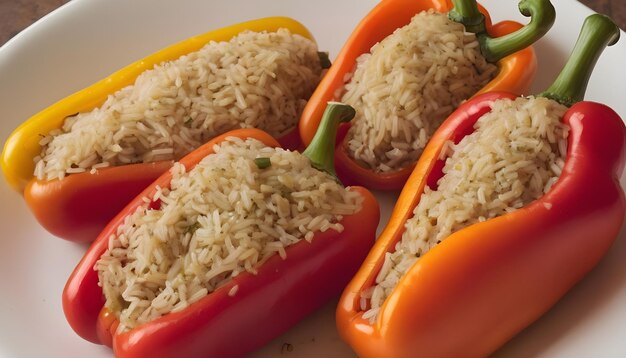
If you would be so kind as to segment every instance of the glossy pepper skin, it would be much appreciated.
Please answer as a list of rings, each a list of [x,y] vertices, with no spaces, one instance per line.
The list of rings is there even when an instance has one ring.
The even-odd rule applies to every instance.
[[[118,357],[203,357],[208,356],[223,357],[240,356],[259,347],[287,329],[340,292],[359,266],[373,243],[379,219],[379,206],[373,195],[364,188],[352,187],[364,197],[362,208],[358,213],[344,217],[341,222],[345,228],[342,234],[332,230],[316,233],[311,243],[304,240],[287,248],[287,257],[283,260],[277,254],[259,267],[257,275],[242,273],[226,284],[180,312],[171,313],[121,334],[114,333],[118,322],[104,306],[105,302],[94,265],[107,248],[109,237],[137,207],[143,204],[142,197],[152,197],[157,185],[168,187],[171,177],[169,170],[147,188],[120,213],[103,231],[89,249],[70,277],[63,292],[63,307],[68,322],[81,337],[92,342],[110,345]],[[214,144],[223,141],[226,136],[257,139],[271,146],[279,146],[278,142],[264,132],[256,129],[241,129],[219,136],[191,153],[180,161],[189,169],[211,152]],[[227,292],[235,285],[240,286],[232,298]]]
[[[301,137],[305,145],[310,142],[319,124],[321,116],[328,101],[340,99],[334,98],[337,90],[343,87],[346,75],[354,70],[357,57],[364,53],[368,53],[373,45],[387,37],[396,29],[409,23],[412,17],[419,12],[432,9],[438,12],[449,12],[452,8],[451,0],[383,0],[360,22],[346,42],[333,64],[305,107],[299,126]],[[342,181],[348,185],[362,185],[371,189],[394,190],[401,189],[414,168],[414,164],[396,171],[379,173],[359,165],[348,153],[343,140],[350,124],[345,124],[337,137],[338,146],[335,156],[337,174]],[[491,91],[507,91],[520,95],[527,92],[536,73],[537,63],[534,51],[531,46],[498,60],[499,74],[476,94]],[[486,29],[490,36],[501,37],[520,29],[521,25],[512,21],[505,21],[492,25],[489,15],[485,9],[479,8],[485,17]]]
[[[101,105],[109,95],[124,87],[132,84],[141,73],[164,61],[174,60],[187,53],[197,51],[210,41],[227,41],[244,30],[261,31],[275,31],[282,27],[312,40],[312,35],[303,25],[294,20],[284,17],[270,17],[238,24],[193,37],[173,45],[131,64],[94,84],[63,99],[33,116],[17,128],[6,141],[0,161],[7,182],[18,192],[23,192],[27,204],[41,225],[54,235],[72,241],[91,242],[110,220],[138,193],[171,166],[171,162],[136,164],[99,169],[96,174],[84,173],[70,175],[61,180],[37,180],[33,175],[35,157],[41,153],[40,136],[61,127],[66,117],[82,112],[89,111]],[[300,145],[299,133],[296,128],[277,140],[284,148],[295,149]]]
[[[482,94],[463,104],[448,118],[431,139],[402,192],[389,222],[357,274],[344,291],[337,310],[337,323],[341,336],[363,357],[389,356],[398,357],[486,357],[543,314],[598,263],[617,237],[626,212],[626,200],[619,182],[626,159],[626,127],[616,112],[602,104],[582,101],[591,71],[604,47],[618,41],[619,29],[607,17],[596,14],[586,19],[573,52],[558,78],[541,96],[552,98],[569,107],[562,119],[570,128],[564,168],[558,180],[545,195],[516,211],[458,230],[421,257],[410,267],[384,302],[374,323],[363,320],[359,293],[372,285],[383,263],[385,254],[395,249],[426,185],[434,189],[443,173],[445,143],[450,139],[456,143],[472,132],[475,122],[488,111],[495,100],[516,98],[514,94],[502,92]]]

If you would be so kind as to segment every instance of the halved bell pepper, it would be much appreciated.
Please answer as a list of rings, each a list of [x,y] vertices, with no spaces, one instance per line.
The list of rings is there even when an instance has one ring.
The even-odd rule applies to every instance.
[[[449,140],[456,142],[471,132],[476,121],[489,110],[492,102],[502,98],[515,98],[515,94],[500,92],[482,94],[460,106],[435,133],[403,190],[387,225],[359,271],[344,292],[337,309],[337,324],[341,335],[361,357],[474,357],[487,356],[543,314],[596,265],[607,251],[618,234],[626,211],[624,194],[619,182],[626,157],[626,129],[620,117],[606,105],[590,102],[581,102],[591,70],[603,48],[617,40],[620,30],[607,18],[597,14],[587,18],[572,56],[553,86],[542,95],[571,106],[562,120],[570,127],[565,165],[559,180],[543,197],[516,211],[457,231],[418,259],[404,275],[382,305],[374,323],[363,319],[359,301],[362,291],[372,286],[387,253],[393,251],[426,186],[434,187],[442,174],[444,143]]]
[[[532,16],[531,22],[524,27],[514,21],[505,21],[492,25],[488,12],[476,4],[474,0],[383,0],[360,22],[343,47],[336,59],[305,107],[299,124],[300,134],[304,144],[309,144],[314,135],[327,101],[341,99],[335,97],[338,90],[344,86],[346,75],[354,71],[356,60],[361,54],[369,52],[371,47],[393,33],[394,30],[409,23],[412,17],[419,12],[433,9],[438,12],[449,12],[457,22],[463,23],[468,31],[477,33],[483,55],[491,62],[497,62],[499,69],[498,75],[475,94],[491,91],[507,91],[520,95],[527,92],[535,75],[537,64],[534,50],[529,46],[548,31],[554,21],[555,16],[554,9],[548,0],[522,0],[519,6],[522,13],[527,16]],[[414,164],[392,172],[378,172],[361,166],[348,153],[343,140],[351,124],[342,125],[337,138],[336,162],[338,175],[344,183],[362,185],[371,189],[394,190],[401,189],[413,169]]]
[[[108,247],[109,238],[134,210],[144,204],[143,197],[153,197],[157,186],[168,187],[172,176],[168,170],[119,213],[96,239],[70,277],[63,292],[63,306],[66,317],[72,328],[83,338],[92,342],[112,346],[116,355],[122,357],[202,357],[209,356],[222,357],[239,356],[259,347],[291,326],[333,297],[339,294],[356,271],[372,245],[379,220],[379,206],[373,195],[363,187],[352,187],[364,197],[361,210],[355,214],[344,216],[341,222],[345,230],[340,233],[333,230],[317,232],[310,243],[304,240],[286,248],[286,259],[274,255],[259,267],[256,275],[245,272],[180,312],[171,313],[122,333],[116,333],[117,321],[114,314],[104,307],[105,301],[94,265]],[[339,121],[355,115],[350,106],[341,105],[329,107],[329,123],[305,153],[312,161],[313,166],[333,173],[333,160],[334,137]],[[189,170],[203,158],[213,152],[213,144],[220,143],[226,137],[255,138],[270,146],[279,146],[278,142],[263,131],[256,129],[242,129],[229,132],[212,140],[179,161]],[[234,285],[238,285],[237,293],[231,297],[228,293]]]
[[[211,41],[227,41],[244,30],[259,31],[276,31],[280,28],[287,28],[293,33],[314,40],[309,31],[297,21],[284,17],[269,17],[234,25],[195,36],[168,47],[131,64],[94,84],[67,97],[38,113],[19,126],[6,141],[0,161],[6,180],[17,192],[22,192],[29,207],[41,225],[53,234],[66,240],[87,242],[92,241],[108,222],[139,192],[171,166],[172,162],[136,164],[99,169],[96,174],[84,173],[70,175],[62,180],[37,180],[33,175],[35,157],[41,153],[40,138],[51,131],[61,127],[66,117],[82,112],[89,111],[101,105],[109,95],[133,83],[141,73],[164,61],[174,60],[185,54],[198,50]],[[277,140],[286,148],[294,149],[300,146],[299,131],[295,128]]]

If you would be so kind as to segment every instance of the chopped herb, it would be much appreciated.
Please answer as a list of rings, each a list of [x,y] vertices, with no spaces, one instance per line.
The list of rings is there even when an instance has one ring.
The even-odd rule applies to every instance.
[[[188,127],[192,126],[191,125],[191,123],[193,119],[190,117],[186,117],[184,121],[184,125]]]
[[[271,163],[270,158],[264,157],[261,157],[254,159],[254,162],[259,169],[263,169],[267,168],[271,166]]]
[[[185,233],[185,234],[189,233],[192,235],[194,234],[196,230],[200,228],[200,223],[198,222],[196,222],[186,228]]]

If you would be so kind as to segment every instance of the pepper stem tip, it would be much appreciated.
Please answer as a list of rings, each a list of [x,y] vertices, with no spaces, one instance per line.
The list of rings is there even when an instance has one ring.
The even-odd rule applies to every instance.
[[[324,52],[318,51],[317,53],[320,61],[320,65],[322,69],[326,69],[330,68],[332,64],[329,57],[329,53],[328,52]]]
[[[523,49],[529,46],[545,35],[552,26],[556,17],[555,9],[549,0],[521,0],[518,5],[519,10],[522,15],[531,18],[529,23],[516,31],[500,37],[495,38],[491,37],[486,33],[476,34],[481,45],[481,52],[488,62],[494,63],[507,56]]]

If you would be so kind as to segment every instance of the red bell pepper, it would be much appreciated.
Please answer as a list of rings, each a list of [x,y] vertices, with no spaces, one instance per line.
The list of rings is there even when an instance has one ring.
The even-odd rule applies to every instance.
[[[491,62],[497,62],[499,74],[476,94],[492,91],[506,91],[521,95],[527,92],[534,77],[537,65],[534,51],[530,45],[545,34],[553,24],[555,16],[554,9],[548,0],[525,0],[520,2],[520,10],[526,16],[532,16],[531,22],[523,27],[514,21],[505,21],[492,25],[488,12],[476,4],[475,0],[383,0],[358,24],[304,109],[299,126],[301,138],[305,145],[310,143],[318,126],[327,101],[340,99],[335,97],[338,90],[344,86],[346,75],[354,70],[356,60],[360,54],[369,52],[372,46],[385,38],[398,28],[408,24],[413,16],[422,11],[433,9],[438,12],[448,12],[455,21],[463,23],[468,31],[475,32],[481,44],[481,52]],[[362,166],[348,154],[344,139],[350,123],[341,126],[337,139],[338,147],[336,153],[337,172],[341,180],[346,184],[362,185],[372,189],[393,190],[401,189],[414,167],[414,164],[389,172],[378,172]]]
[[[619,29],[607,18],[598,14],[587,17],[576,46],[567,64],[553,85],[541,95],[571,106],[562,119],[570,128],[565,166],[559,179],[543,197],[516,211],[457,231],[418,259],[404,275],[382,305],[375,322],[363,319],[360,304],[361,292],[371,287],[384,261],[385,254],[392,251],[404,232],[405,223],[411,216],[426,185],[434,188],[442,173],[443,160],[440,156],[448,139],[457,142],[471,132],[476,121],[489,110],[494,100],[516,97],[512,94],[499,92],[480,95],[462,105],[448,118],[431,139],[401,194],[389,222],[359,271],[344,292],[337,309],[337,324],[341,335],[361,357],[472,357],[487,356],[547,311],[600,261],[618,235],[626,210],[626,200],[619,182],[626,158],[626,129],[620,117],[606,105],[581,101],[592,69],[603,48],[618,41]]]
[[[145,203],[141,198],[154,196],[157,186],[168,187],[172,176],[168,171],[147,188],[120,213],[103,231],[89,249],[70,277],[63,292],[63,306],[66,317],[72,327],[83,339],[112,346],[116,355],[122,357],[179,356],[183,357],[226,356],[239,356],[257,348],[287,329],[331,298],[339,294],[356,270],[372,245],[379,219],[379,207],[373,195],[364,188],[352,187],[364,197],[361,210],[353,215],[344,216],[341,222],[344,227],[342,234],[332,230],[316,233],[311,243],[303,241],[286,248],[287,259],[274,256],[260,266],[256,275],[245,272],[233,278],[231,282],[217,289],[180,312],[171,313],[122,333],[115,333],[117,318],[103,306],[105,301],[94,266],[107,248],[110,235],[114,234],[125,218]],[[328,112],[330,121],[307,151],[314,167],[333,173],[332,151],[338,122],[354,115],[352,107],[331,105]],[[219,143],[228,135],[243,138],[255,138],[270,146],[279,146],[278,142],[264,132],[256,129],[243,129],[230,132],[214,139],[191,153],[180,161],[188,170],[213,151],[214,144]],[[237,294],[231,297],[228,293],[234,285],[238,285]]]

